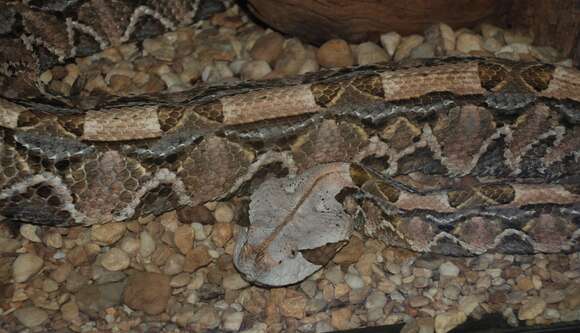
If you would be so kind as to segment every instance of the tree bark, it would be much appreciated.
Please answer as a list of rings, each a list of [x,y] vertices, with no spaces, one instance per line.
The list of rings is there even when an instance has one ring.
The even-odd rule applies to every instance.
[[[353,43],[371,40],[377,41],[380,34],[391,31],[395,31],[403,35],[422,33],[425,28],[433,23],[444,22],[455,28],[462,27],[471,27],[484,20],[497,17],[505,6],[504,1],[497,0],[356,0],[248,0],[248,7],[253,14],[272,28],[315,44],[320,44],[332,38],[341,38]]]

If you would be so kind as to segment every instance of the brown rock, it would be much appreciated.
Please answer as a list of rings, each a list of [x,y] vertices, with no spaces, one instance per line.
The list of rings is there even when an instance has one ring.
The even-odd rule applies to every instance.
[[[419,295],[415,296],[413,296],[408,299],[409,305],[414,308],[422,307],[427,305],[431,302],[430,301],[427,297]]]
[[[262,60],[267,62],[272,65],[280,55],[283,49],[284,39],[282,35],[276,32],[272,32],[264,35],[257,40],[256,41],[250,52],[251,57],[255,60]]]
[[[99,312],[107,308],[115,306],[121,303],[123,290],[125,286],[125,282],[117,282],[115,283],[110,283],[98,285],[86,285],[77,292],[75,296],[77,305],[80,310],[92,317],[98,316]]]
[[[266,305],[266,299],[264,296],[264,291],[255,287],[251,287],[251,288],[244,290],[240,296],[241,304],[245,310],[254,315],[257,315],[263,312]]]
[[[183,207],[177,210],[177,214],[178,220],[182,223],[186,224],[190,224],[195,222],[200,223],[206,225],[210,225],[215,223],[215,220],[210,210],[204,206],[201,205],[192,207],[187,206]]]
[[[100,244],[109,245],[113,244],[119,240],[124,234],[126,230],[126,226],[125,223],[117,222],[113,222],[115,223],[110,223],[92,226],[91,231],[91,238]]]
[[[359,45],[356,52],[357,60],[357,65],[365,65],[378,63],[385,62],[389,62],[389,57],[387,53],[384,49],[380,47],[376,44],[371,42],[366,42]]]
[[[357,262],[360,257],[364,251],[364,243],[359,237],[353,236],[347,245],[340,250],[335,256],[332,261],[338,264],[349,264]]]
[[[225,244],[232,238],[233,234],[233,227],[231,223],[216,223],[213,228],[212,239],[216,246],[220,247],[224,247]]]
[[[69,263],[68,262],[64,262],[64,263],[60,265],[52,272],[51,271],[50,277],[58,283],[61,283],[65,281],[71,272],[73,268],[73,266]]]
[[[80,320],[79,313],[79,308],[75,302],[73,301],[69,301],[69,302],[62,305],[61,310],[64,321],[65,320],[69,322],[77,322],[77,324]]]
[[[524,301],[518,312],[518,319],[523,320],[528,320],[533,319],[540,315],[546,307],[546,302],[542,299],[538,297],[533,297]]]
[[[174,242],[176,246],[182,254],[186,254],[192,249],[193,245],[194,238],[194,234],[193,230],[191,226],[186,224],[187,225],[182,225],[177,228],[174,233]]]
[[[306,60],[306,51],[302,43],[297,39],[291,39],[286,42],[283,53],[276,62],[275,67],[275,72],[280,75],[284,76],[288,76],[297,74]]]
[[[526,292],[532,289],[534,289],[534,285],[531,278],[524,276],[520,276],[516,281],[516,287],[520,290]]]
[[[352,318],[352,311],[349,307],[346,307],[338,309],[332,311],[331,314],[331,325],[335,328],[341,330],[343,330],[351,328],[350,321],[351,316]]]
[[[168,276],[159,273],[141,272],[137,272],[129,277],[127,285],[123,294],[123,302],[130,307],[136,310],[141,310],[151,315],[156,315],[165,311],[171,293],[170,280]]]
[[[163,80],[158,76],[154,74],[149,75],[149,79],[145,85],[140,89],[142,89],[144,93],[154,93],[159,92],[165,89],[167,87],[166,86]]]
[[[339,39],[331,39],[325,43],[318,49],[317,54],[317,59],[319,64],[324,67],[346,67],[354,65],[354,60],[352,52],[350,47],[346,41]]]
[[[464,322],[467,318],[464,312],[458,311],[451,311],[449,312],[443,313],[436,316],[435,321],[435,331],[438,333],[445,333],[451,330]]]
[[[113,91],[121,93],[125,92],[130,89],[133,83],[132,79],[128,76],[115,74],[111,76],[109,86],[111,89]]]
[[[281,314],[286,317],[291,317],[295,318],[300,319],[304,318],[305,314],[305,308],[307,301],[307,299],[305,295],[299,292],[289,289],[286,293],[284,301],[279,305]]]
[[[183,267],[183,271],[188,272],[193,272],[202,267],[206,266],[210,264],[213,258],[209,254],[208,247],[201,245],[194,248],[186,254],[185,261]]]
[[[80,245],[79,245],[69,251],[66,256],[67,258],[73,266],[79,266],[83,264],[88,262],[88,254],[84,246]]]
[[[423,43],[425,37],[418,35],[412,35],[402,38],[402,39],[394,55],[394,61],[398,62],[410,56],[412,50]]]
[[[218,327],[220,323],[220,318],[217,312],[212,305],[203,305],[200,309],[196,311],[191,321],[194,323],[194,331],[199,332],[205,332],[210,331]]]

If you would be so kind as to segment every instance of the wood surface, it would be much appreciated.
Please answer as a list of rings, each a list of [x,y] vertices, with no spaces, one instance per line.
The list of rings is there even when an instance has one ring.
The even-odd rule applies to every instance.
[[[501,0],[411,0],[407,1],[393,0],[361,0],[357,1],[347,0],[248,0],[248,9],[258,18],[275,29],[312,43],[319,44],[331,38],[341,38],[354,43],[371,40],[377,40],[381,33],[392,31],[396,31],[403,35],[422,32],[428,25],[438,22],[444,22],[455,28],[472,26],[484,20],[489,20],[498,15],[504,7]]]
[[[247,7],[257,18],[276,30],[315,44],[320,44],[332,38],[341,38],[353,43],[357,43],[370,40],[377,41],[380,34],[390,31],[396,31],[402,35],[417,33],[422,34],[425,28],[433,23],[444,22],[455,28],[466,27],[476,27],[478,23],[485,21],[500,25],[505,28],[514,28],[532,33],[535,37],[534,44],[554,47],[574,59],[576,64],[580,66],[580,0],[450,0],[358,0],[247,0]]]

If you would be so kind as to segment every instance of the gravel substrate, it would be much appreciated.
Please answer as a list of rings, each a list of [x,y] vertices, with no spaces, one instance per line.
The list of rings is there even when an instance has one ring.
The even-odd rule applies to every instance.
[[[304,332],[323,332],[367,326],[406,323],[406,332],[445,332],[470,318],[479,318],[488,313],[500,313],[513,325],[531,325],[580,320],[580,254],[519,256],[492,254],[469,258],[458,258],[418,254],[404,250],[386,247],[381,242],[356,235],[328,266],[295,287],[268,289],[249,285],[236,271],[232,263],[233,247],[240,217],[237,202],[222,202],[122,223],[110,223],[93,227],[51,228],[23,225],[13,234],[7,224],[0,225],[0,332],[179,332],[183,331]],[[209,82],[277,78],[316,71],[322,68],[451,55],[493,56],[511,59],[536,60],[570,66],[572,61],[563,58],[553,48],[532,46],[534,37],[484,24],[475,30],[461,29],[455,31],[445,24],[433,25],[423,35],[401,36],[395,32],[382,34],[379,45],[371,42],[353,45],[341,40],[331,40],[318,48],[256,26],[234,6],[196,28],[183,29],[137,44],[124,45],[43,73],[41,79],[49,91],[63,95],[134,94],[181,91]]]

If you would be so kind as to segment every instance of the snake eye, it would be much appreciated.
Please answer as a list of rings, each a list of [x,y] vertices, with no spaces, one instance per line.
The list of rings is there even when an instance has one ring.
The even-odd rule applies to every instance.
[[[491,92],[495,88],[502,82],[508,79],[508,72],[505,68],[498,64],[482,62],[478,64],[478,71],[482,87],[487,90]]]
[[[547,64],[539,64],[527,68],[521,71],[520,75],[523,81],[530,86],[536,91],[542,91],[548,88],[549,84],[553,77],[553,73],[555,68],[553,65]]]

